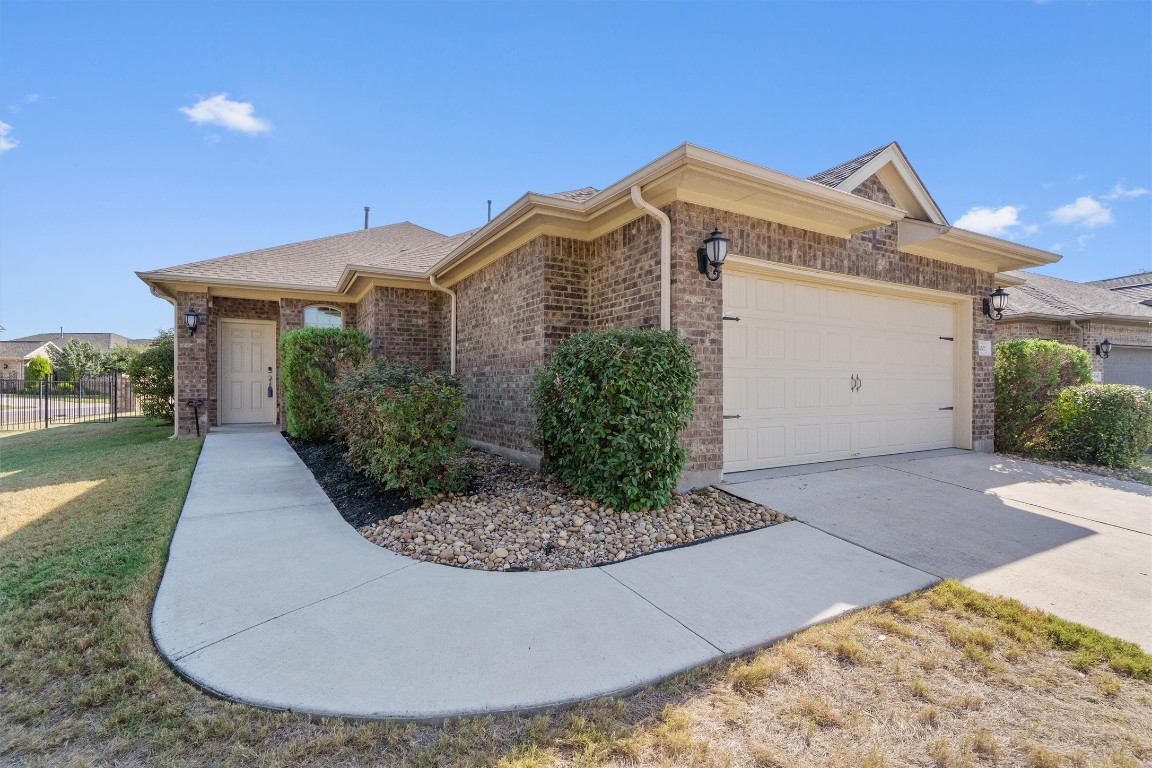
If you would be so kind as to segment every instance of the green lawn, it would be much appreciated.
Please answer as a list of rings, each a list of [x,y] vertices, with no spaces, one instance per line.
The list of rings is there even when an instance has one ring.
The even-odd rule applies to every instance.
[[[715,664],[632,696],[531,718],[480,718],[438,726],[317,720],[220,701],[184,682],[157,656],[148,631],[151,605],[200,443],[168,440],[170,430],[135,418],[111,424],[87,424],[0,437],[0,765],[233,766],[583,766],[995,766],[1138,766],[1152,759],[1152,659],[1133,645],[952,583],[812,629],[747,659]],[[380,647],[349,663],[368,663]]]

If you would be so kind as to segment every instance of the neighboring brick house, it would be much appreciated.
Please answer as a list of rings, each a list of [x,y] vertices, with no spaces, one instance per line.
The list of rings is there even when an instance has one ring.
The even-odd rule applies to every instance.
[[[407,222],[137,274],[155,293],[173,303],[177,335],[177,434],[195,433],[191,401],[203,401],[203,427],[239,421],[283,422],[275,372],[275,341],[282,332],[307,324],[341,324],[365,331],[378,354],[460,372],[466,383],[468,416],[463,432],[474,444],[531,463],[538,458],[530,440],[532,375],[566,336],[585,328],[666,326],[691,342],[702,367],[693,421],[681,437],[690,455],[681,485],[715,483],[727,471],[951,446],[991,451],[993,436],[991,348],[993,322],[982,313],[982,299],[997,287],[997,272],[1055,262],[1057,255],[950,227],[896,143],[890,144],[806,180],[685,144],[603,190],[587,188],[554,195],[526,194],[478,230],[447,237]],[[698,269],[697,251],[714,228],[731,239],[721,279],[711,282]],[[190,310],[198,316],[197,331],[185,331],[183,318]]]
[[[27,365],[29,361],[36,357],[49,358],[51,349],[56,348],[52,342],[40,341],[28,338],[24,339],[0,341],[0,380],[24,379]]]
[[[67,333],[62,331],[37,334],[21,337],[12,341],[28,342],[32,341],[43,342],[51,342],[61,349],[71,341],[76,340],[88,343],[100,350],[106,352],[112,349],[126,346],[145,347],[151,344],[152,339],[132,339],[116,333],[97,333],[93,332]]]
[[[1053,340],[1078,346],[1091,355],[1094,380],[1105,383],[1135,384],[1152,389],[1152,305],[1152,273],[1085,283],[1079,283],[1026,272],[1010,272],[1003,275],[1005,282],[1012,284],[1008,306],[995,331],[996,341],[1019,338],[1036,338]],[[1110,342],[1111,351],[1105,359],[1097,346],[1106,340]]]

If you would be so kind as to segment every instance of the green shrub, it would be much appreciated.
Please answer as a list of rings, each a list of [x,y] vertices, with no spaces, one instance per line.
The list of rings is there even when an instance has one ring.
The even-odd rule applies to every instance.
[[[36,356],[29,360],[25,369],[25,379],[30,382],[39,381],[48,377],[51,372],[51,365],[48,359],[41,356]]]
[[[149,418],[159,419],[169,424],[173,422],[174,408],[174,338],[172,330],[161,330],[149,346],[132,357],[127,364],[127,373],[132,383],[134,395],[139,399],[142,413]]]
[[[1069,387],[1060,392],[1050,408],[1049,438],[1053,453],[1061,458],[1094,464],[1117,467],[1133,467],[1152,442],[1152,390],[1130,385],[1107,384]]]
[[[331,390],[336,421],[348,448],[348,458],[356,467],[391,489],[402,489],[415,498],[428,498],[439,494],[463,490],[467,484],[467,475],[459,460],[463,450],[458,430],[465,417],[463,384],[458,377],[443,373],[428,373],[413,365],[370,359],[356,367],[342,369]]]
[[[574,335],[560,345],[549,362],[537,372],[534,399],[537,424],[534,442],[543,454],[541,467],[578,491],[614,508],[630,510],[662,508],[669,505],[687,455],[677,436],[690,422],[699,370],[691,346],[671,332],[652,330],[591,330]]]
[[[1089,383],[1091,379],[1091,363],[1087,352],[1074,346],[1053,341],[1034,339],[1019,339],[998,343],[995,349],[995,446],[997,450],[1026,453],[1043,450],[1045,442],[1045,411],[1058,392],[1065,387]]]
[[[285,405],[287,433],[296,438],[321,441],[338,439],[339,433],[331,401],[330,390],[341,368],[360,364],[369,355],[369,338],[358,330],[331,328],[302,328],[289,331],[281,336],[279,344],[281,362],[280,381]]]
[[[52,367],[56,374],[56,378],[61,381],[74,381],[82,378],[100,375],[103,371],[103,354],[100,349],[88,342],[73,338],[61,349],[53,348],[49,350]]]

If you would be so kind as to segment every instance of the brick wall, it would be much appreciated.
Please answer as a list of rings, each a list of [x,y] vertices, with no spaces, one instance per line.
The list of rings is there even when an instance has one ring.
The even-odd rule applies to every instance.
[[[176,296],[176,315],[179,320],[175,332],[177,376],[175,404],[175,416],[179,436],[194,436],[197,432],[194,409],[186,403],[190,399],[209,401],[209,384],[208,329],[212,319],[201,319],[196,333],[191,336],[183,325],[183,316],[190,308],[204,314],[208,304],[207,292],[178,292]],[[211,424],[209,407],[200,407],[200,432],[205,434]]]
[[[644,216],[596,239],[586,245],[588,256],[588,325],[594,328],[621,327],[660,327],[660,225],[656,219],[648,215]]]
[[[412,362],[427,368],[447,368],[446,330],[448,320],[443,316],[447,310],[446,295],[439,292],[378,286],[368,292],[357,307],[358,327],[371,338],[372,353],[390,360]]]
[[[527,453],[535,453],[530,441],[533,419],[530,403],[532,375],[545,358],[545,285],[543,267],[555,238],[539,237],[519,247],[506,256],[467,277],[454,286],[458,299],[457,370],[466,380],[468,414],[463,433],[469,438]]]
[[[1106,339],[1116,345],[1129,346],[1152,347],[1152,326],[1145,324],[1124,324],[1112,322],[1088,321],[1077,322],[1081,330],[1074,329],[1069,322],[1024,321],[1020,322],[1002,321],[996,325],[995,336],[997,342],[1020,338],[1034,338],[1052,340],[1079,347],[1089,354],[1093,372],[1099,376],[1103,374],[1104,359],[1095,354],[1096,345]]]

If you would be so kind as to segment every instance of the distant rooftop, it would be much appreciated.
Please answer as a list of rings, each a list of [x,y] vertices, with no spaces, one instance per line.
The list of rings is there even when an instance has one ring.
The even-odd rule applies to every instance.
[[[1004,316],[1035,315],[1075,318],[1083,316],[1106,315],[1152,321],[1152,309],[1128,298],[1115,291],[1090,283],[1081,283],[1020,271],[1012,271],[1005,274],[1027,281],[1025,283],[1008,289],[1010,296]]]

